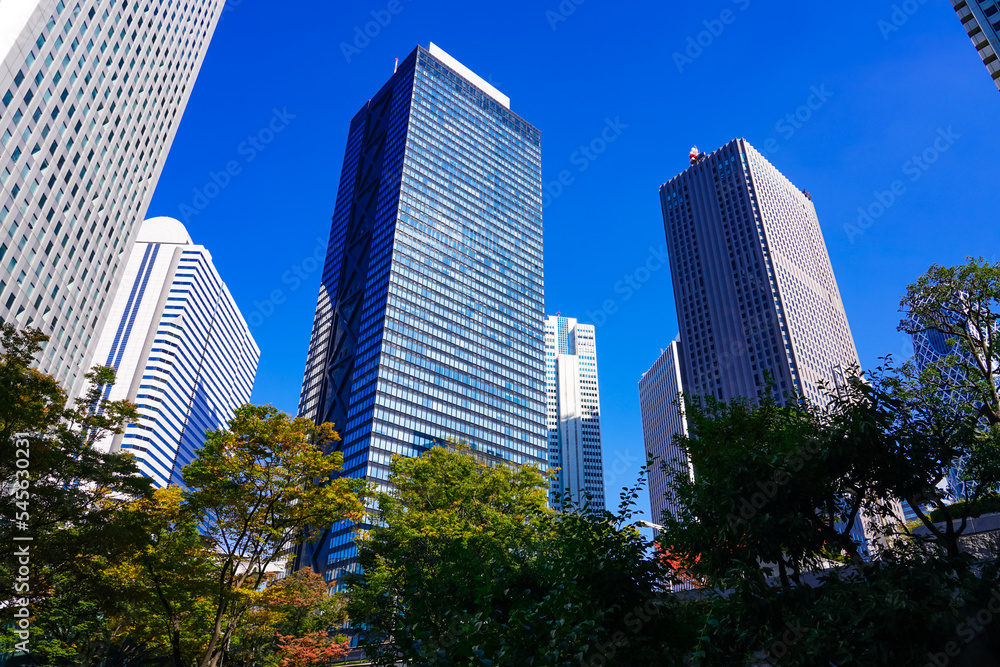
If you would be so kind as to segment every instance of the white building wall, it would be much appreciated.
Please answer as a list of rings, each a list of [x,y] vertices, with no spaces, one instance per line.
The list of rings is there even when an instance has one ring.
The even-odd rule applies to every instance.
[[[105,439],[98,446],[106,450],[131,452],[139,461],[140,470],[159,486],[181,483],[181,469],[193,459],[208,430],[223,429],[238,407],[250,399],[260,352],[234,300],[214,267],[209,250],[192,242],[181,222],[164,217],[144,221],[132,254],[123,270],[122,281],[108,314],[108,320],[95,346],[95,362],[116,368],[116,384],[105,395],[111,400],[126,399],[138,405],[141,418],[123,434]]]
[[[559,469],[551,490],[551,501],[554,506],[568,492],[576,505],[582,506],[586,503],[596,509],[605,509],[605,498],[600,423],[600,404],[596,349],[595,328],[591,325],[579,324],[576,319],[550,315],[546,321],[546,355],[549,450],[550,468]]]
[[[33,327],[50,336],[38,365],[40,370],[53,375],[75,396],[96,352],[91,344],[103,327],[109,304],[137,228],[145,214],[225,0],[146,0],[124,3],[107,0],[3,0],[0,4],[0,320]]]
[[[685,451],[675,441],[676,436],[689,435],[688,424],[681,407],[681,393],[683,389],[680,342],[674,341],[661,354],[655,363],[642,377],[639,383],[639,392],[644,441],[647,457],[655,457],[657,461],[649,473],[649,484],[651,519],[654,524],[661,524],[665,512],[677,517],[678,507],[676,497],[672,490],[672,482],[678,473],[693,478],[693,469]]]

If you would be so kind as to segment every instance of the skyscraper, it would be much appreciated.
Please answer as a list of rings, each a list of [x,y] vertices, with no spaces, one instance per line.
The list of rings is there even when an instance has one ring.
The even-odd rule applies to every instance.
[[[779,403],[798,393],[819,403],[825,402],[820,381],[832,387],[842,384],[849,369],[860,364],[811,196],[797,188],[744,139],[737,139],[708,156],[693,149],[691,167],[662,186],[660,192],[681,340],[683,384],[691,394],[712,395],[727,401],[740,396],[755,397],[771,384]]]
[[[995,0],[952,0],[952,4],[973,44],[987,68],[996,86],[1000,88],[1000,34],[1000,4]]]
[[[351,121],[298,412],[317,422],[333,422],[342,438],[344,474],[385,484],[392,455],[414,456],[451,438],[463,441],[485,456],[516,464],[548,465],[545,411],[544,310],[540,145],[540,132],[510,110],[510,100],[435,45],[415,49]],[[333,577],[356,556],[352,526],[343,524],[302,550],[298,563]]]
[[[675,515],[678,510],[677,503],[671,488],[671,483],[676,473],[694,475],[687,455],[673,440],[679,435],[688,435],[688,423],[681,409],[681,395],[683,391],[681,343],[675,340],[663,351],[658,359],[639,381],[639,392],[644,441],[647,457],[656,457],[657,461],[649,473],[649,490],[652,521],[659,525],[665,512]]]
[[[132,255],[122,270],[121,282],[108,309],[108,320],[95,345],[95,363],[116,368],[116,384],[104,394],[111,400],[127,399],[139,406],[140,421],[127,427],[124,434],[107,438],[96,446],[112,451],[131,452],[138,460],[140,471],[161,487],[181,483],[181,469],[193,460],[208,431],[225,427],[237,408],[250,400],[260,353],[247,325],[205,247],[194,244],[181,222],[168,218],[154,218],[141,223]]]
[[[101,330],[117,276],[145,213],[219,16],[224,0],[140,3],[105,0],[13,0],[0,3],[0,263],[0,320],[35,327],[50,336],[38,364],[75,394],[93,357],[92,343]]]
[[[550,467],[559,469],[550,494],[552,504],[556,507],[567,492],[577,507],[587,506],[600,510],[605,509],[605,499],[600,422],[600,403],[595,332],[594,325],[579,324],[576,319],[550,315],[546,320],[545,335],[549,452]]]

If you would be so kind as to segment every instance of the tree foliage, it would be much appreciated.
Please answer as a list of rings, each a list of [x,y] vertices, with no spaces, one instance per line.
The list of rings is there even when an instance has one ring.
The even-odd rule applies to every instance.
[[[348,608],[352,621],[367,631],[367,654],[377,665],[394,665],[398,659],[416,665],[551,665],[606,664],[639,664],[648,659],[671,664],[661,651],[663,638],[679,632],[669,598],[660,595],[656,585],[663,572],[657,561],[645,557],[648,544],[629,522],[637,490],[628,493],[618,516],[602,511],[550,511],[546,509],[547,479],[535,468],[486,463],[462,447],[434,448],[418,459],[393,459],[390,477],[395,492],[380,495],[377,521],[360,548],[361,574],[352,579]]]

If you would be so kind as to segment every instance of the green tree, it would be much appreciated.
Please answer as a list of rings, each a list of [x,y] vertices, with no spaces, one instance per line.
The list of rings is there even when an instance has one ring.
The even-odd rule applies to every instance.
[[[11,546],[15,535],[31,537],[29,591],[15,594],[13,583],[18,564],[9,550],[0,569],[1,599],[6,606],[26,596],[33,612],[31,659],[47,664],[72,664],[120,650],[113,647],[114,633],[95,619],[119,611],[115,597],[109,594],[96,563],[117,559],[143,545],[145,532],[122,519],[120,499],[150,497],[150,481],[140,476],[131,455],[102,452],[93,445],[110,434],[119,433],[136,415],[136,407],[124,401],[107,401],[102,397],[114,381],[114,369],[97,367],[87,375],[89,390],[71,406],[56,380],[31,367],[47,338],[36,330],[20,331],[8,323],[0,327],[0,486],[13,492],[0,494],[0,540]],[[12,646],[18,638],[8,633],[3,641]]]
[[[914,283],[907,288],[907,294],[901,299],[901,310],[904,314],[898,330],[909,334],[938,332],[953,349],[939,361],[929,365],[921,382],[944,393],[951,393],[966,404],[978,404],[981,416],[991,425],[1000,425],[1000,391],[998,387],[998,372],[1000,368],[1000,263],[990,263],[980,258],[968,258],[967,264],[951,267],[934,265]]]
[[[200,526],[203,541],[216,567],[211,593],[211,621],[207,630],[207,646],[197,662],[199,667],[215,667],[220,665],[244,617],[253,604],[254,594],[267,580],[269,567],[281,565],[290,548],[301,540],[307,528],[322,530],[338,521],[361,519],[368,482],[347,478],[331,478],[341,469],[342,453],[322,454],[327,446],[340,438],[328,423],[318,427],[304,418],[291,418],[272,407],[247,405],[238,409],[226,430],[211,432],[197,459],[183,469],[183,477],[186,487],[183,510]]]
[[[898,329],[909,334],[923,334],[939,339],[948,347],[948,353],[920,368],[910,361],[902,367],[893,390],[893,395],[924,423],[951,421],[967,424],[962,437],[951,441],[952,448],[940,450],[941,461],[931,468],[937,473],[921,492],[914,493],[910,503],[930,532],[954,552],[976,504],[984,498],[996,495],[1000,480],[1000,302],[1000,264],[969,257],[967,264],[951,267],[934,265],[909,288],[901,301],[903,317]],[[954,505],[940,487],[952,465],[959,469],[962,485],[949,489],[949,495],[961,497],[965,502]],[[927,505],[948,519],[938,527],[924,515]]]
[[[803,402],[779,407],[769,396],[728,402],[688,398],[685,403],[691,436],[677,439],[698,471],[694,480],[678,473],[672,483],[682,506],[678,515],[664,517],[663,549],[693,577],[703,591],[690,610],[700,610],[702,629],[691,654],[702,665],[765,664],[797,665],[834,664],[844,665],[921,664],[953,640],[964,613],[984,609],[998,580],[994,563],[976,564],[945,545],[911,540],[903,533],[888,498],[910,497],[938,476],[949,451],[968,436],[969,420],[912,411],[911,404],[899,398],[895,375],[877,369],[863,381],[857,377],[830,395],[830,405],[821,409]],[[862,522],[875,537],[868,549],[851,531]]]
[[[683,632],[671,596],[656,588],[665,570],[647,554],[649,545],[629,522],[637,490],[627,493],[619,516],[598,510],[550,512],[546,507],[547,480],[536,468],[489,464],[460,446],[434,448],[419,458],[394,458],[389,471],[394,492],[380,495],[377,519],[360,549],[361,574],[352,579],[347,608],[353,624],[366,630],[366,652],[376,665],[393,665],[399,660],[415,665],[615,665],[644,664],[647,659],[669,665],[673,657],[662,650],[665,639]]]

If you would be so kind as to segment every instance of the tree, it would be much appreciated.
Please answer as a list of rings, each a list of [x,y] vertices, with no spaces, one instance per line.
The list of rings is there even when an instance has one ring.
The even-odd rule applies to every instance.
[[[227,665],[241,665],[276,664],[300,666],[323,664],[345,657],[349,652],[347,637],[333,635],[330,629],[344,624],[347,619],[342,596],[328,594],[328,586],[324,579],[307,567],[281,579],[270,578],[265,588],[258,593],[233,641],[233,647],[227,656]]]
[[[366,630],[366,652],[377,665],[395,665],[398,658],[419,664],[468,664],[479,655],[496,653],[495,635],[482,630],[503,623],[509,613],[502,593],[510,587],[524,568],[525,557],[537,539],[537,517],[546,512],[546,478],[535,468],[527,466],[516,468],[482,462],[466,449],[454,445],[450,448],[435,447],[419,458],[395,457],[390,465],[390,482],[395,492],[379,494],[377,520],[358,550],[362,574],[351,581],[348,612],[353,624]]]
[[[272,407],[247,405],[238,409],[227,430],[211,432],[197,459],[183,469],[183,479],[189,490],[184,494],[183,512],[200,527],[205,546],[217,566],[211,592],[211,621],[207,631],[207,645],[197,664],[201,667],[219,666],[244,617],[252,605],[255,593],[267,579],[269,567],[281,565],[289,549],[301,539],[308,527],[321,530],[338,521],[361,519],[368,482],[347,478],[330,479],[341,467],[342,453],[322,454],[326,446],[339,438],[328,423],[318,427],[304,418],[291,418]]]
[[[672,482],[682,509],[676,516],[664,516],[663,549],[699,582],[701,592],[691,610],[700,608],[702,631],[690,654],[702,665],[922,664],[953,640],[964,615],[985,608],[999,579],[995,563],[974,563],[951,546],[915,541],[902,534],[888,498],[911,497],[938,476],[949,454],[968,434],[969,422],[960,415],[916,411],[900,395],[894,374],[878,368],[863,380],[857,375],[831,395],[829,405],[822,408],[803,402],[778,407],[769,395],[726,402],[690,397],[684,400],[691,436],[677,439],[698,472],[694,480],[679,473]],[[853,530],[862,521],[873,538],[867,546]]]
[[[916,494],[911,505],[931,532],[955,552],[958,537],[966,528],[970,510],[982,499],[996,494],[1000,481],[1000,329],[1000,263],[993,264],[970,257],[966,264],[953,267],[934,265],[909,288],[901,301],[902,319],[898,329],[910,334],[922,334],[937,342],[939,356],[920,367],[911,361],[901,368],[894,392],[912,413],[920,415],[923,422],[948,420],[965,422],[966,430],[950,450],[941,452],[942,464],[934,467],[942,473],[920,494]],[[925,518],[923,508],[929,504],[947,518],[942,529]],[[953,481],[948,473],[953,465],[958,471],[959,480],[943,494],[939,488],[942,481]],[[966,501],[956,506],[951,503],[955,498]]]
[[[682,632],[669,595],[656,589],[663,569],[645,554],[649,546],[629,522],[636,491],[626,494],[620,515],[568,509],[557,513],[546,509],[547,480],[536,468],[484,462],[462,446],[436,447],[417,459],[394,458],[389,470],[393,493],[380,495],[378,517],[359,551],[361,571],[350,583],[348,610],[353,624],[365,630],[365,650],[376,665],[392,665],[402,661],[417,665],[515,665],[644,664],[650,660],[670,664],[671,656],[662,650],[665,638]]]
[[[118,433],[136,416],[136,407],[124,401],[108,401],[102,397],[114,381],[114,369],[97,367],[87,375],[90,390],[71,407],[57,381],[31,367],[47,337],[34,330],[20,331],[10,324],[0,324],[0,488],[12,490],[0,495],[0,540],[11,546],[15,535],[32,539],[18,544],[30,552],[29,591],[14,594],[15,559],[5,558],[0,569],[3,605],[12,606],[16,598],[27,597],[33,615],[32,658],[51,664],[67,664],[111,651],[114,634],[94,621],[102,615],[117,612],[115,596],[109,596],[96,563],[119,558],[142,545],[145,533],[122,520],[120,499],[149,497],[150,481],[140,476],[131,455],[98,451],[92,445],[109,434]]]
[[[981,416],[992,426],[1000,425],[1000,391],[997,386],[1000,366],[1000,263],[992,264],[982,259],[969,258],[965,265],[946,267],[935,264],[909,288],[901,301],[901,309],[904,315],[898,329],[909,334],[941,334],[952,351],[929,366],[923,379],[925,384],[935,387],[943,393],[954,393],[958,400],[979,406]]]

